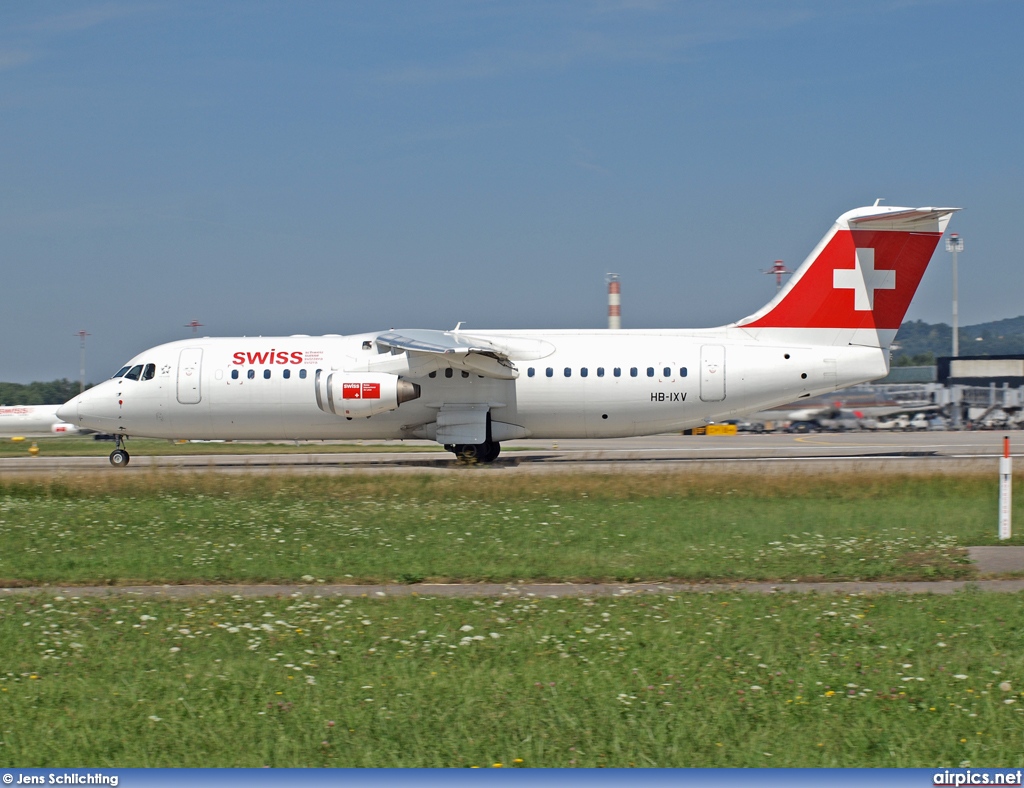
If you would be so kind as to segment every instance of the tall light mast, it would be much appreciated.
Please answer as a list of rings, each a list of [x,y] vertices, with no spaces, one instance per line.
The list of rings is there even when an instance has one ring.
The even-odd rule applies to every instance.
[[[73,335],[79,337],[80,341],[80,393],[84,392],[85,384],[85,355],[86,337],[91,335],[83,329]]]
[[[788,275],[792,273],[784,264],[783,260],[775,260],[771,268],[763,272],[764,274],[771,275],[775,275],[776,278],[777,292],[781,290],[782,278],[784,275]]]
[[[952,357],[958,357],[959,346],[958,327],[958,292],[957,269],[957,254],[965,249],[962,237],[953,232],[946,241],[946,250],[952,253],[952,277],[953,281],[952,292]]]

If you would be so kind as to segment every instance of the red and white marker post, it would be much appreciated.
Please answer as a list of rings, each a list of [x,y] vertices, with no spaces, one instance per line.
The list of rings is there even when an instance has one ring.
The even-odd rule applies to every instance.
[[[1011,502],[1012,480],[1012,459],[1010,455],[1010,440],[1008,436],[1004,438],[1004,454],[1000,461],[1000,491],[999,514],[999,540],[1006,540],[1011,538]]]

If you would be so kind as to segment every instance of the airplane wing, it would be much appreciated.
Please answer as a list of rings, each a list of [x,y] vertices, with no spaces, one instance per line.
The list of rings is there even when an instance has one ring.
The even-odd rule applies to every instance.
[[[449,354],[459,354],[478,353],[486,355],[503,356],[507,359],[507,355],[503,353],[491,343],[487,343],[475,338],[460,335],[460,333],[428,330],[407,330],[402,332],[390,331],[378,335],[376,343],[401,350],[417,352]]]
[[[437,369],[451,367],[489,377],[506,380],[516,379],[520,375],[513,362],[517,358],[521,359],[542,357],[554,349],[548,343],[538,340],[523,347],[523,340],[510,338],[511,345],[500,337],[487,337],[467,335],[457,331],[415,330],[392,331],[377,335],[376,344],[391,348],[393,353],[406,354],[410,370],[422,375]],[[374,367],[389,366],[388,361],[373,364]],[[550,349],[539,353],[542,349],[539,344],[548,345]]]

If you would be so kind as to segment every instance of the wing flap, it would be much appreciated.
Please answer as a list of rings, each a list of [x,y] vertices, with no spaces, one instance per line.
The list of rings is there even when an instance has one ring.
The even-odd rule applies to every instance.
[[[450,367],[497,379],[512,380],[518,378],[518,372],[507,353],[493,344],[477,337],[463,337],[454,332],[415,330],[401,332],[391,331],[380,334],[375,340],[379,344],[408,355],[410,369],[414,368],[419,374]]]

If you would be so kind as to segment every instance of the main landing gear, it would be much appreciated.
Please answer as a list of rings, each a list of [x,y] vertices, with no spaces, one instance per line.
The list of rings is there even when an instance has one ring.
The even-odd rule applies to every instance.
[[[109,456],[109,461],[112,466],[121,468],[126,466],[130,460],[130,455],[122,446],[123,436],[119,435],[115,435],[115,442],[116,448]]]
[[[444,444],[445,450],[453,452],[458,460],[466,464],[485,463],[493,462],[498,456],[500,452],[500,444],[495,441],[487,441],[481,444]]]

